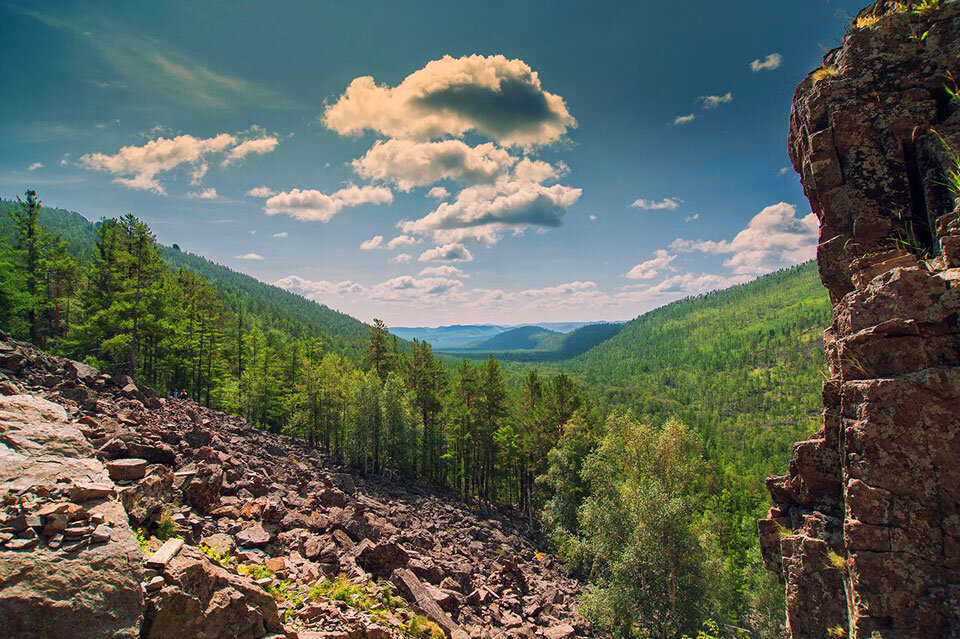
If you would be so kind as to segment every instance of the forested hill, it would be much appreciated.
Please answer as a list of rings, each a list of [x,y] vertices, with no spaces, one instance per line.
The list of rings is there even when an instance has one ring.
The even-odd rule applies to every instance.
[[[699,432],[720,462],[741,477],[749,477],[759,485],[767,474],[784,471],[792,442],[819,428],[821,370],[823,365],[822,331],[830,322],[831,312],[827,293],[820,283],[815,264],[811,262],[725,290],[678,301],[645,314],[624,325],[618,334],[576,358],[556,364],[612,405],[629,407],[639,415],[661,420],[675,415]]]
[[[280,288],[265,283],[194,254],[182,252],[176,248],[162,246],[162,260],[172,270],[184,268],[198,275],[213,285],[219,297],[227,307],[236,310],[241,307],[248,316],[255,317],[263,330],[279,330],[295,340],[324,336],[328,349],[358,361],[363,357],[368,326],[355,318]],[[70,252],[82,262],[90,258],[95,250],[97,238],[95,225],[79,213],[53,207],[43,207],[40,212],[40,223],[45,230],[60,235],[67,241]],[[9,210],[18,204],[8,200],[0,200],[0,238],[10,238],[14,232]]]

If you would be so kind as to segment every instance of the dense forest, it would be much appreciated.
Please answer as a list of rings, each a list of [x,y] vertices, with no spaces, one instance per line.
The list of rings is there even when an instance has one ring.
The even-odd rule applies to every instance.
[[[426,342],[401,343],[379,320],[371,326],[192,256],[159,246],[149,227],[131,214],[85,226],[63,211],[53,220],[32,191],[5,207],[0,252],[0,325],[17,337],[108,371],[129,373],[161,391],[184,391],[198,402],[240,415],[263,428],[300,437],[361,472],[413,478],[445,486],[484,509],[496,504],[517,509],[555,545],[572,571],[591,581],[583,607],[592,620],[619,637],[677,637],[696,634],[709,619],[724,636],[746,627],[753,636],[776,637],[782,616],[782,589],[759,566],[754,518],[767,504],[762,485],[764,474],[782,469],[790,442],[816,427],[820,331],[829,319],[829,307],[811,264],[780,272],[734,289],[677,302],[602,334],[602,343],[575,358],[548,364],[502,364],[494,357],[445,363]]]

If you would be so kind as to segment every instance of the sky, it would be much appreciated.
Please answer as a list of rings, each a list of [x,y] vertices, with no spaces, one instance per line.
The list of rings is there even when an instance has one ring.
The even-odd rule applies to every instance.
[[[150,225],[160,240],[368,321],[377,316],[391,326],[625,320],[679,298],[727,287],[814,257],[818,226],[787,157],[786,138],[793,87],[836,45],[863,1],[623,2],[550,0],[519,2],[253,2],[248,0],[132,3],[0,3],[5,35],[0,41],[0,197],[9,198],[35,187],[45,205],[77,210],[91,220],[133,212]]]

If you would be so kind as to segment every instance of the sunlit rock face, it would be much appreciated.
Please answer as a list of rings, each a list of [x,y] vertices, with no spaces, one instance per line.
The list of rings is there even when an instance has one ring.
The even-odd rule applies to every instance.
[[[810,439],[796,444],[788,475],[767,480],[776,507],[758,524],[765,564],[786,583],[788,629],[794,639],[831,637],[951,637],[960,634],[960,237],[960,208],[949,186],[951,173],[960,171],[960,102],[950,96],[960,75],[960,4],[953,2],[928,11],[904,11],[891,2],[881,2],[862,11],[841,47],[825,55],[823,66],[797,87],[790,124],[789,153],[820,224],[819,273],[832,298],[834,321],[825,334],[829,375],[823,386],[824,428]]]

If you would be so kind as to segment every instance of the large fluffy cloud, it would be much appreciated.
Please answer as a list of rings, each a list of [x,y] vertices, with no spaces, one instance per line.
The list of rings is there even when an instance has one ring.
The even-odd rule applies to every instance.
[[[477,185],[463,189],[454,201],[440,203],[436,209],[418,220],[402,222],[399,227],[406,233],[423,233],[432,232],[438,241],[461,241],[469,238],[493,245],[504,231],[521,232],[530,227],[545,229],[560,226],[568,208],[576,202],[582,193],[581,189],[557,184],[549,186],[530,179],[513,176],[498,179],[495,183]],[[544,163],[531,163],[525,159],[522,170],[543,170],[539,165],[551,166]]]
[[[326,108],[323,117],[324,125],[342,135],[357,134],[368,129],[393,138],[425,140],[450,136],[459,137],[472,130],[506,146],[531,146],[554,142],[577,124],[561,97],[543,90],[538,74],[520,59],[511,60],[501,55],[488,56],[473,55],[457,58],[448,56],[429,62],[425,67],[410,74],[397,86],[378,85],[371,76],[355,78],[335,103]]]
[[[435,142],[423,142],[393,139],[385,141],[378,141],[363,157],[352,162],[353,170],[362,177],[394,182],[401,191],[409,191],[414,187],[427,186],[441,180],[446,179],[472,184],[492,181],[509,170],[518,160],[491,142],[472,147],[459,140],[446,140]]]
[[[345,207],[354,207],[363,204],[390,204],[394,197],[389,189],[382,187],[350,185],[329,195],[317,190],[306,190],[296,189],[274,195],[266,201],[264,210],[268,215],[287,214],[302,221],[314,221],[327,222]]]
[[[110,173],[116,176],[115,181],[130,188],[164,193],[164,189],[157,179],[158,174],[172,170],[182,165],[198,163],[206,155],[220,152],[236,144],[237,140],[235,136],[228,134],[220,134],[210,138],[197,138],[190,135],[180,135],[171,139],[160,137],[141,146],[123,146],[117,153],[110,155],[100,153],[86,154],[79,159],[80,164],[85,167]]]
[[[730,255],[723,263],[739,274],[758,275],[806,261],[815,258],[819,225],[816,217],[813,213],[797,218],[795,206],[782,202],[765,208],[752,218],[748,225],[731,240],[713,241],[696,241],[677,239],[670,246],[676,251],[699,251],[704,253]]]
[[[198,138],[185,134],[171,138],[159,137],[140,146],[131,145],[122,147],[114,154],[94,153],[79,157],[79,165],[113,174],[116,182],[130,188],[164,193],[165,191],[158,178],[160,174],[185,166],[189,167],[190,184],[199,184],[210,167],[204,159],[211,155],[227,153],[220,166],[226,167],[252,154],[259,155],[272,151],[279,143],[275,137],[267,136],[241,141],[235,135],[223,133],[209,138]]]

